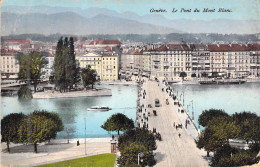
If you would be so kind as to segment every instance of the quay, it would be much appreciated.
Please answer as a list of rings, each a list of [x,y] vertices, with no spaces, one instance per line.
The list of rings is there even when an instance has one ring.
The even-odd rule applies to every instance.
[[[146,127],[153,132],[154,129],[156,129],[156,133],[159,133],[161,137],[161,141],[157,140],[157,150],[155,150],[155,158],[157,162],[156,166],[161,167],[187,167],[185,166],[193,167],[204,167],[209,166],[206,156],[206,151],[197,149],[194,139],[198,136],[198,131],[190,118],[186,113],[179,110],[184,107],[180,106],[173,103],[178,101],[178,99],[173,100],[170,96],[170,91],[166,92],[167,87],[164,83],[160,82],[153,81],[146,79],[140,84],[138,105],[140,106],[137,112],[137,126],[142,127]],[[160,102],[160,107],[155,107],[155,101],[156,97]],[[190,124],[187,124],[187,129],[185,124],[188,119]],[[153,111],[154,109],[156,112],[156,117]],[[178,128],[175,127],[179,124]],[[168,102],[165,100],[168,99]]]

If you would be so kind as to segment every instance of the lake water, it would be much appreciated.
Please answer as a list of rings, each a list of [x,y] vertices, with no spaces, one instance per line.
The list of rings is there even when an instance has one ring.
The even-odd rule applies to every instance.
[[[218,109],[224,109],[227,113],[232,114],[236,112],[248,111],[255,112],[260,117],[260,83],[246,83],[239,85],[176,85],[178,84],[172,85],[176,93],[178,92],[178,97],[183,104],[183,99],[182,95],[184,91],[184,104],[186,109],[189,104],[188,111],[189,109],[189,114],[192,118],[192,101],[193,99],[194,116],[196,125],[198,125],[198,117],[202,112],[204,110],[213,108]]]
[[[86,137],[107,137],[112,136],[100,127],[112,114],[120,112],[135,120],[136,116],[137,94],[137,86],[109,85],[107,86],[101,86],[112,89],[112,96],[102,97],[89,97],[71,98],[49,99],[34,99],[25,101],[18,100],[17,96],[11,97],[2,97],[1,107],[2,117],[10,113],[15,113],[22,112],[26,114],[30,113],[37,109],[45,109],[49,111],[57,112],[61,117],[63,121],[65,129],[64,131],[58,134],[58,138],[67,138],[68,133],[72,139],[72,137],[77,138],[83,138],[85,135],[85,123],[84,118],[86,118]],[[178,97],[184,91],[184,100],[185,108],[189,105],[190,116],[192,117],[192,105],[191,101],[193,100],[194,116],[196,125],[198,125],[197,121],[199,116],[203,110],[213,108],[226,110],[225,111],[230,114],[237,112],[246,111],[256,112],[260,117],[260,83],[247,83],[239,85],[172,85],[176,92],[178,91]],[[95,105],[104,106],[108,106],[112,108],[112,110],[106,112],[98,111],[87,111],[87,108]]]
[[[1,108],[2,113],[2,117],[11,113],[17,113],[22,112],[26,114],[30,113],[38,109],[44,109],[50,111],[57,112],[61,116],[64,126],[64,131],[59,133],[57,138],[67,138],[69,133],[70,138],[83,138],[85,135],[85,117],[86,119],[86,136],[90,138],[93,137],[107,137],[112,136],[108,132],[104,130],[100,127],[112,114],[120,112],[126,115],[131,118],[135,121],[136,116],[137,96],[137,86],[109,85],[107,86],[101,86],[107,88],[112,89],[112,96],[98,97],[88,97],[70,98],[48,99],[18,100],[18,96],[8,97],[2,97]],[[109,111],[88,111],[86,110],[92,106],[108,106],[113,109]]]

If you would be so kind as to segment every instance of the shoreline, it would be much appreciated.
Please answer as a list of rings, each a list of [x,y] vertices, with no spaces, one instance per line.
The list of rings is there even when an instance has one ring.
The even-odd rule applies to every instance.
[[[112,96],[112,92],[111,89],[104,89],[106,88],[98,89],[97,88],[95,89],[79,91],[67,92],[61,93],[57,91],[50,91],[34,93],[33,95],[33,99],[45,99],[60,98],[64,98],[81,97],[85,97],[102,96]]]

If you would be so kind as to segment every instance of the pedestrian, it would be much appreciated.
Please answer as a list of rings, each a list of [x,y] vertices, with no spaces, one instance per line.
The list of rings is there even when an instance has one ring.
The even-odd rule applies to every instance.
[[[175,127],[175,121],[173,124],[173,127]]]
[[[181,135],[179,132],[179,137],[180,139]]]

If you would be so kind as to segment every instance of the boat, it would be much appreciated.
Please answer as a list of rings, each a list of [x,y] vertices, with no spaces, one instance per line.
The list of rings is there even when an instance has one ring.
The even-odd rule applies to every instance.
[[[104,106],[91,106],[93,107],[86,109],[89,111],[107,111],[111,110],[111,108]]]
[[[205,84],[203,85],[207,84],[205,85],[216,84],[220,85],[223,84],[242,84],[247,82],[244,80],[211,80],[209,81],[199,81],[200,84]]]

